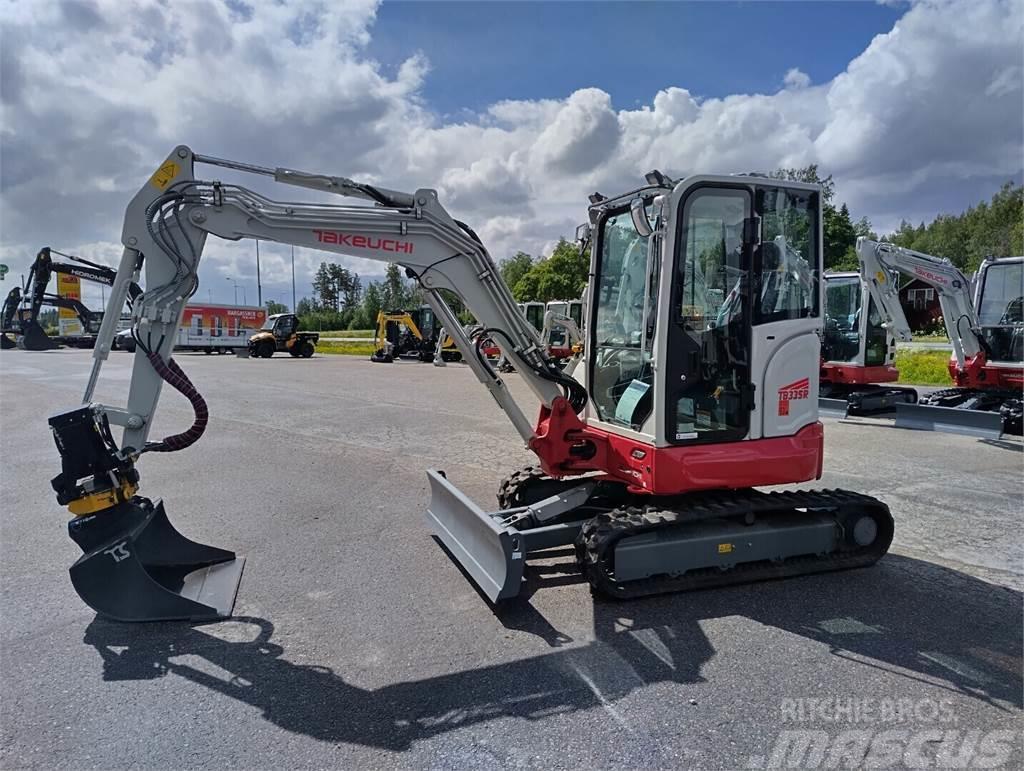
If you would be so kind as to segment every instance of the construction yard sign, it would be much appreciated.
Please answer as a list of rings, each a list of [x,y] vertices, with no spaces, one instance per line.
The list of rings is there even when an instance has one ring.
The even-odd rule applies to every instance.
[[[67,308],[58,308],[59,329],[58,333],[61,337],[80,335],[84,334],[80,320],[74,310]],[[62,273],[58,275],[58,294],[62,297],[81,301],[81,283],[79,277]]]

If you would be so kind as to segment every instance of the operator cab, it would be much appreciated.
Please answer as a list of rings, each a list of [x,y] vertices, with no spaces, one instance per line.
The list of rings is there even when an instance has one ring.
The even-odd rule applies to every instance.
[[[883,321],[876,304],[858,272],[825,273],[825,316],[821,358],[826,362],[845,363],[866,367],[883,366],[891,363],[895,351],[890,351],[889,336],[882,325]],[[868,309],[867,319],[862,318],[865,303]]]
[[[821,231],[818,188],[814,185],[749,176],[695,177],[675,183],[654,171],[646,177],[656,183],[616,198],[592,197],[593,246],[588,304],[589,352],[587,378],[591,398],[587,422],[614,433],[662,446],[699,444],[790,435],[815,422],[821,322]]]
[[[545,304],[541,302],[531,301],[517,304],[529,323],[539,332],[543,329],[545,310]]]
[[[989,259],[982,263],[977,276],[975,304],[982,336],[990,350],[989,360],[993,362],[1020,364],[1024,359],[1024,257]]]
[[[284,338],[290,337],[296,330],[298,321],[296,315],[289,313],[272,315],[267,318],[260,331],[268,331],[273,333],[275,337]]]

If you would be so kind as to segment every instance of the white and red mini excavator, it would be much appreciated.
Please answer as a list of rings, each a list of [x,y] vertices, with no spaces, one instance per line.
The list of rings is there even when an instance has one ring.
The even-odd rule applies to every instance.
[[[882,318],[884,327],[900,341],[912,341],[911,330],[899,300],[896,277],[901,274],[921,281],[935,290],[952,350],[948,367],[954,387],[922,396],[919,405],[897,404],[897,426],[928,429],[937,427],[997,437],[1002,433],[1022,434],[1022,388],[1024,384],[1024,263],[1023,257],[989,258],[983,261],[973,283],[949,260],[890,244],[859,237],[856,246],[861,276]]]
[[[593,195],[589,222],[578,235],[592,238],[591,286],[587,296],[584,358],[570,377],[551,360],[541,336],[520,311],[474,230],[452,218],[429,188],[407,194],[328,175],[269,168],[201,156],[183,145],[172,152],[129,204],[121,237],[125,248],[108,307],[119,311],[132,278],[143,274],[145,289],[132,306],[137,351],[126,405],[95,404],[93,391],[115,330],[117,312],[104,317],[82,406],[49,420],[64,465],[52,485],[74,516],[68,531],[84,552],[70,572],[81,598],[99,612],[121,620],[206,619],[230,615],[243,562],[230,552],[190,542],[172,528],[161,503],[139,496],[137,462],[147,454],[182,450],[198,440],[207,426],[207,404],[170,354],[185,302],[197,290],[199,265],[207,237],[260,239],[401,264],[415,281],[472,370],[538,458],[538,465],[512,474],[498,490],[499,511],[484,511],[437,471],[427,471],[433,492],[425,521],[490,602],[518,595],[527,558],[572,543],[581,572],[597,593],[622,598],[871,565],[888,550],[894,527],[887,506],[870,496],[842,490],[763,492],[757,488],[816,480],[822,474],[823,430],[817,413],[822,315],[821,192],[815,185],[749,176],[693,176],[675,182],[653,171],[646,186],[614,198]],[[529,419],[443,299],[442,289],[456,293],[479,323],[472,333],[494,341],[541,403],[536,420]],[[268,177],[282,183],[370,201],[371,205],[275,201],[240,185],[195,177],[199,163]],[[183,432],[154,440],[149,434],[162,385],[184,393],[195,409],[195,422]],[[778,270],[789,249],[809,266],[798,273]],[[118,445],[112,426],[124,428]]]

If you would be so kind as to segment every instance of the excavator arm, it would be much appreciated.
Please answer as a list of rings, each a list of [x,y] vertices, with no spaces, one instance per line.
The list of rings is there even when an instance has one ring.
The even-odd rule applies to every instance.
[[[137,496],[139,477],[134,464],[143,453],[183,450],[203,436],[208,420],[207,403],[170,356],[186,303],[198,288],[198,272],[207,237],[258,239],[399,264],[419,283],[431,308],[452,337],[464,359],[550,473],[564,475],[600,468],[597,450],[578,416],[588,401],[585,389],[550,360],[539,334],[523,317],[486,249],[471,228],[451,218],[430,188],[406,194],[330,176],[256,166],[197,155],[184,145],[175,149],[128,205],[122,233],[124,250],[94,350],[94,363],[80,408],[49,419],[62,460],[62,472],[52,481],[59,501],[78,517],[69,524],[69,532],[85,553],[71,570],[73,585],[87,603],[109,616],[131,620],[162,618],[216,618],[229,613],[242,566],[232,553],[189,542],[170,525],[161,503]],[[426,516],[438,536],[494,598],[518,589],[515,568],[521,571],[522,540],[481,513],[438,472],[429,472],[434,498]],[[91,402],[100,371],[111,349],[118,316],[132,285],[144,271],[146,289],[132,304],[132,333],[137,345],[127,403],[124,407]],[[495,340],[542,404],[535,429],[445,301],[440,290],[452,290],[480,322],[479,334]],[[197,162],[272,178],[278,182],[371,201],[372,206],[275,201],[240,185],[194,177]],[[161,390],[165,383],[182,393],[193,405],[194,421],[185,431],[152,441],[149,436]],[[551,517],[575,505],[575,497],[554,500],[543,516]],[[489,560],[472,552],[481,541],[501,552]],[[114,441],[111,425],[123,427],[121,446]],[[166,571],[168,551],[175,553],[174,570]],[[114,594],[109,587],[119,581],[127,588]],[[220,599],[202,601],[203,592]],[[189,580],[200,582],[193,593]]]
[[[229,240],[251,238],[401,264],[425,291],[427,300],[470,365],[526,442],[534,438],[534,427],[512,399],[504,382],[480,356],[439,291],[446,288],[458,295],[519,370],[543,406],[549,409],[567,399],[576,415],[585,405],[586,395],[579,383],[565,376],[548,358],[538,334],[523,318],[488,253],[473,231],[452,218],[438,201],[434,190],[422,189],[410,194],[381,189],[342,178],[281,169],[271,169],[196,155],[187,147],[178,147],[128,206],[122,236],[126,250],[111,293],[110,307],[119,307],[122,293],[138,269],[145,268],[146,291],[136,299],[132,314],[136,339],[142,344],[136,357],[126,410],[103,408],[113,422],[125,426],[124,445],[140,450],[144,448],[163,381],[158,362],[169,360],[175,332],[186,303],[198,286],[198,269],[206,237],[211,234]],[[197,162],[272,177],[275,181],[373,201],[374,206],[274,201],[242,186],[195,179],[192,166]],[[83,402],[89,403],[102,362],[108,355],[115,327],[105,319],[96,345],[94,366]]]
[[[895,276],[901,274],[921,281],[936,290],[948,336],[952,344],[958,368],[963,369],[968,360],[973,360],[984,351],[984,343],[977,330],[978,326],[970,295],[970,283],[963,273],[948,260],[883,242],[877,242],[861,237],[857,239],[856,249],[862,277],[883,318],[883,326],[892,332],[899,341],[908,342],[913,338],[899,299]]]
[[[4,332],[11,329],[15,318],[16,312],[22,300],[22,291],[20,287],[16,286],[10,290],[5,300],[0,315],[0,327]]]

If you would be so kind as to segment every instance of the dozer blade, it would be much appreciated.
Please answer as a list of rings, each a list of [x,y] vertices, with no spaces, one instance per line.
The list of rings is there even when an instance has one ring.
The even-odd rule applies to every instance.
[[[820,397],[818,401],[818,410],[821,417],[842,419],[847,417],[849,405],[848,401],[844,399],[828,398]]]
[[[22,332],[17,341],[18,347],[31,351],[53,350],[59,348],[58,344],[46,334],[42,327],[36,322],[28,321],[22,322]]]
[[[1002,419],[1000,413],[975,410],[915,404],[897,404],[895,426],[899,428],[936,431],[970,436],[987,439],[998,439],[1002,433]]]
[[[491,603],[516,596],[519,592],[524,570],[525,554],[522,532],[506,526],[480,508],[446,479],[441,471],[427,470],[431,488],[431,500],[425,516],[431,529]]]
[[[244,558],[237,558],[233,552],[193,542],[179,533],[168,520],[161,500],[153,504],[143,498],[136,498],[101,513],[72,520],[69,524],[69,534],[85,552],[70,569],[72,584],[83,601],[98,613],[118,621],[133,622],[178,620],[207,621],[230,617],[244,565]]]
[[[13,349],[17,347],[16,342],[12,339],[8,337],[7,333],[0,333],[0,349],[5,350]]]

